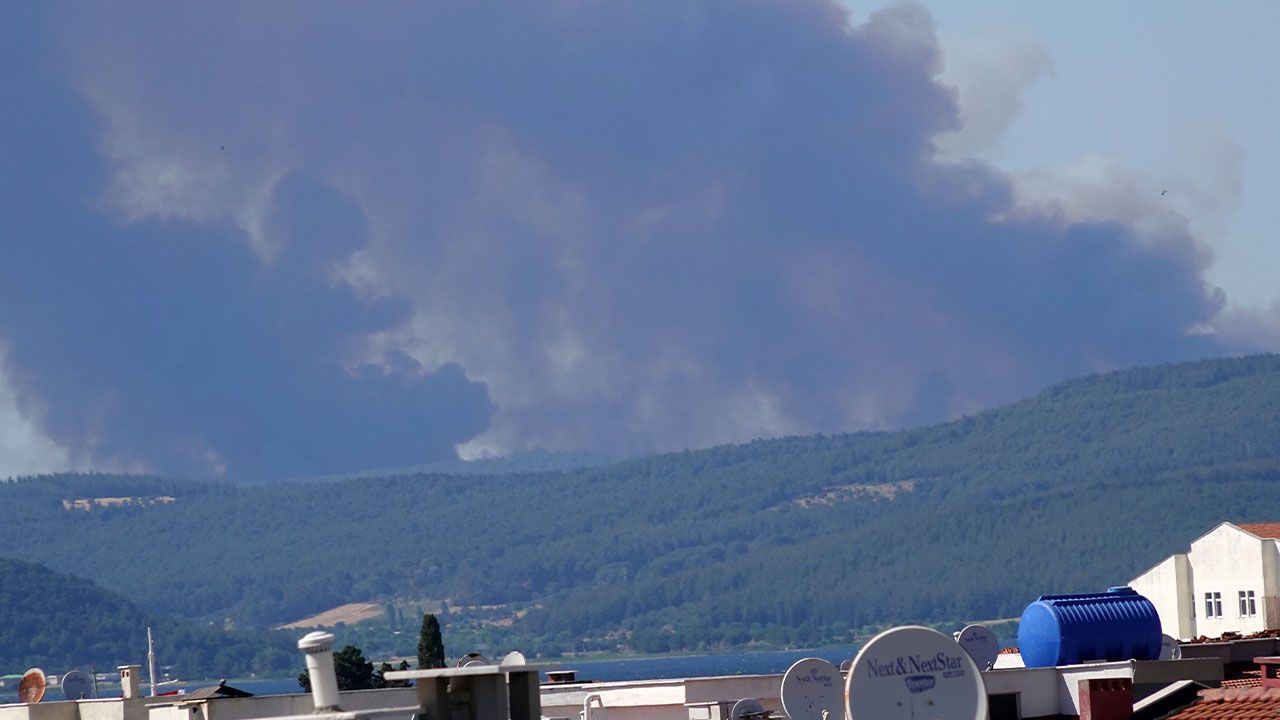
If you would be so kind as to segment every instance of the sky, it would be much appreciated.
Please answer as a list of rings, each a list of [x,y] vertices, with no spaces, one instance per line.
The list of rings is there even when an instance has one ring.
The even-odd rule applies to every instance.
[[[1162,199],[1196,223],[1198,237],[1214,251],[1207,279],[1225,290],[1232,304],[1265,311],[1280,298],[1272,270],[1280,263],[1280,249],[1270,212],[1280,184],[1272,170],[1280,161],[1271,120],[1280,110],[1280,94],[1272,89],[1271,69],[1280,58],[1269,31],[1280,19],[1280,6],[1269,2],[1206,3],[1193,1],[1055,4],[992,0],[928,2],[949,61],[944,78],[979,95],[985,78],[1008,88],[1022,86],[1018,111],[989,142],[968,144],[972,154],[1016,172],[1112,168],[1136,176],[1149,190],[1170,192]],[[1009,83],[1009,66],[1029,69]]]
[[[1078,3],[1066,8],[997,1],[883,5],[816,0],[656,0],[644,3],[470,0],[427,4],[239,3],[205,7],[146,2],[10,4],[1,7],[0,164],[0,477],[66,469],[141,472],[237,480],[297,477],[538,450],[623,454],[670,450],[781,435],[908,427],[977,412],[1082,373],[1280,348],[1280,304],[1267,276],[1278,255],[1266,217],[1276,151],[1263,126],[1277,104],[1265,74],[1275,61],[1263,32],[1280,17],[1268,4]]]

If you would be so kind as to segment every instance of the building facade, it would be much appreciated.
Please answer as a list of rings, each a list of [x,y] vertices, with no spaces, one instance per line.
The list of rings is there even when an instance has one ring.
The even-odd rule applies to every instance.
[[[1129,582],[1132,588],[1152,601],[1160,617],[1164,633],[1180,639],[1189,639],[1201,636],[1218,637],[1227,632],[1251,633],[1280,627],[1280,523],[1236,524],[1225,522],[1192,542],[1188,552],[1173,555]]]

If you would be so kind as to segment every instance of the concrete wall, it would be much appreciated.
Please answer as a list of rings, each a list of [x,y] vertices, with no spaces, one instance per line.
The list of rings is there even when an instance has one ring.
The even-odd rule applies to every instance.
[[[1280,548],[1275,540],[1258,538],[1230,523],[1223,523],[1193,542],[1188,554],[1172,556],[1130,581],[1130,586],[1153,602],[1159,614],[1164,632],[1180,639],[1188,639],[1204,635],[1216,637],[1227,631],[1249,633],[1280,626]],[[1220,593],[1222,615],[1206,616],[1205,593]],[[1241,615],[1239,593],[1254,592],[1256,612],[1253,616]]]
[[[139,699],[103,698],[72,701],[64,701],[48,700],[34,705],[18,704],[0,705],[0,720],[148,720],[148,706],[156,702],[149,699]]]
[[[1248,633],[1266,629],[1266,616],[1262,601],[1266,594],[1266,582],[1264,567],[1263,541],[1230,523],[1224,523],[1192,543],[1189,559],[1194,572],[1193,593],[1196,614],[1195,631],[1197,635],[1218,636],[1227,631]],[[1252,617],[1242,616],[1239,611],[1238,595],[1239,591],[1254,591],[1259,611]],[[1205,617],[1205,593],[1221,593],[1223,615],[1214,617]]]
[[[595,716],[609,720],[689,720],[689,704],[753,698],[759,700],[765,708],[781,713],[782,707],[779,698],[782,675],[747,675],[722,677],[582,684],[544,685],[541,692],[542,714],[550,718],[578,718],[588,694],[598,694],[604,711]]]
[[[225,698],[183,703],[180,696],[165,698],[170,703],[151,708],[148,717],[141,720],[243,720],[255,718],[310,714],[315,710],[311,694],[293,694],[289,695],[256,696],[245,698]],[[381,708],[413,706],[417,704],[414,688],[393,688],[377,690],[349,691],[340,693],[339,702],[342,709],[349,711]]]
[[[149,708],[157,704],[156,700],[139,698],[126,700],[115,698],[107,699],[83,700],[77,702],[79,713],[79,720],[148,720]]]
[[[1179,680],[1193,680],[1215,686],[1222,681],[1222,664],[1215,659],[1164,661],[1123,661],[1065,666],[1054,668],[1036,668],[993,670],[982,673],[987,695],[1018,693],[1022,715],[1027,718],[1073,716],[1079,714],[1079,684],[1081,680],[1096,679],[1128,679],[1132,681],[1136,696],[1150,692]]]
[[[1265,597],[1259,599],[1261,605],[1259,609],[1264,621],[1266,628],[1280,628],[1280,544],[1275,539],[1264,541],[1262,549]]]
[[[1158,613],[1164,633],[1177,638],[1189,638],[1195,636],[1195,623],[1190,604],[1192,588],[1190,563],[1186,554],[1179,554],[1170,557],[1131,581],[1128,585],[1152,602]]]
[[[1055,668],[1012,668],[1000,670],[992,670],[982,673],[988,695],[1017,693],[1020,697],[1020,706],[1023,717],[1032,718],[1056,715],[1060,713],[1060,676]]]

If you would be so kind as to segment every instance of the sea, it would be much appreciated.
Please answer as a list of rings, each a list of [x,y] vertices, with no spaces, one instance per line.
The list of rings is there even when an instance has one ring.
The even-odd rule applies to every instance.
[[[619,681],[736,675],[757,675],[782,674],[798,660],[811,657],[825,659],[838,667],[844,662],[854,658],[861,645],[850,645],[824,648],[735,653],[700,654],[608,659],[564,658],[552,661],[561,670],[575,670],[577,681]],[[228,684],[256,695],[268,695],[302,693],[296,678],[228,678]],[[217,680],[166,683],[160,692],[177,690],[189,692],[216,684]],[[16,694],[0,687],[0,703],[16,702]],[[119,697],[119,687],[112,686],[110,690],[103,688],[100,697]],[[62,699],[58,688],[49,688],[49,699]]]
[[[551,661],[561,670],[574,670],[578,681],[615,681],[734,675],[781,674],[797,660],[812,657],[825,659],[837,666],[855,656],[858,645],[838,647],[758,652],[680,655],[594,660],[583,658],[567,658]],[[256,695],[302,693],[296,677],[284,678],[228,678],[228,684]],[[168,683],[160,688],[161,692],[177,690],[189,692],[216,684],[217,680]],[[0,703],[17,702],[16,694],[0,687]],[[119,687],[100,688],[99,697],[119,697]],[[48,699],[62,699],[58,687],[48,689]],[[142,688],[146,692],[145,680]]]

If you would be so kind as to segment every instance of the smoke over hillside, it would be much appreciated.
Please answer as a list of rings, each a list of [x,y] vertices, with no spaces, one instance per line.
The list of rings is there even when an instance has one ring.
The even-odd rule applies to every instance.
[[[5,374],[26,417],[80,462],[132,464],[174,473],[270,477],[390,465],[529,448],[623,451],[676,448],[776,434],[891,427],[940,419],[1023,395],[1062,377],[1095,370],[1215,354],[1225,349],[1201,331],[1219,315],[1223,300],[1202,278],[1209,257],[1176,215],[1157,223],[1073,222],[1059,211],[1018,207],[1009,180],[985,165],[937,162],[933,138],[958,126],[954,94],[937,81],[941,55],[927,11],[905,4],[853,19],[825,0],[607,3],[466,1],[415,6],[321,3],[70,5],[46,6],[5,23],[3,53],[17,80],[0,91],[7,146],[0,207],[0,336]]]

